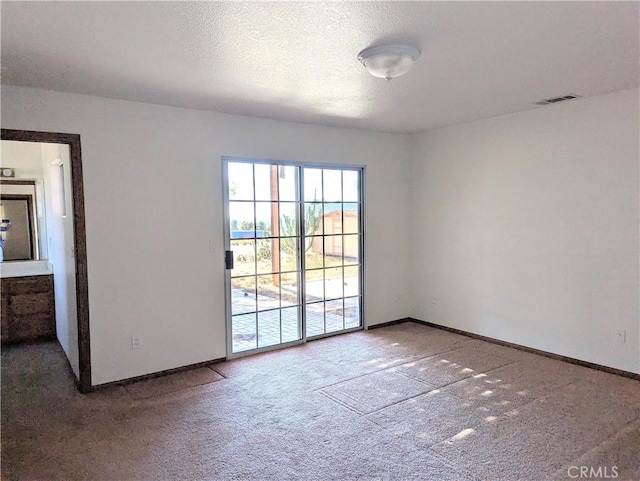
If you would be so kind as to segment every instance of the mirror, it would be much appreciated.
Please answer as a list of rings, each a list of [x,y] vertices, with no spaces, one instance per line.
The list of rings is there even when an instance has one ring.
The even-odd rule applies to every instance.
[[[1,140],[2,177],[0,181],[0,262],[47,260],[47,243],[45,209],[44,174],[45,165],[43,161],[42,144],[30,142],[22,142]]]
[[[2,194],[0,197],[0,218],[2,218],[0,240],[0,260],[4,261],[23,260],[34,260],[36,257],[36,246],[33,225],[33,197],[30,195],[18,195]]]
[[[0,262],[38,260],[46,259],[45,227],[42,198],[43,184],[42,179],[36,180],[0,180]]]

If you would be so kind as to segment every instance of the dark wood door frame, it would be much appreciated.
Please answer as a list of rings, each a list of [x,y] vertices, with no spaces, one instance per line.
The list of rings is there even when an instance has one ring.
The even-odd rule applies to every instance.
[[[89,309],[85,214],[80,135],[76,134],[59,133],[19,130],[1,129],[1,140],[64,144],[69,146],[72,190],[74,238],[76,292],[78,342],[79,362],[79,377],[77,381],[78,389],[82,392],[92,391],[91,369]]]

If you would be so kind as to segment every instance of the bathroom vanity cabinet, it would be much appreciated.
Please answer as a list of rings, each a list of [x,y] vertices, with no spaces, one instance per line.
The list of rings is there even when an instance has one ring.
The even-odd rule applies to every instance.
[[[56,333],[54,292],[53,275],[41,275],[14,277],[6,277],[1,279],[1,337],[2,343],[14,343],[54,337]]]

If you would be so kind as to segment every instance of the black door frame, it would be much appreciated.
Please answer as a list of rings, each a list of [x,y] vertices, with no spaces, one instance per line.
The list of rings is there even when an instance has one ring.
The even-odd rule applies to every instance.
[[[21,130],[1,129],[1,139],[4,140],[63,144],[68,145],[70,155],[73,210],[76,294],[79,365],[79,377],[76,381],[78,389],[84,393],[92,391],[91,371],[90,334],[88,288],[86,236],[84,196],[80,135],[76,134],[45,132]]]

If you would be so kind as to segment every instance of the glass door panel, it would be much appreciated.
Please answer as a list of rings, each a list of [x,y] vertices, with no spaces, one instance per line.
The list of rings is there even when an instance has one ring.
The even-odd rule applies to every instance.
[[[232,354],[302,340],[302,319],[300,291],[298,287],[301,274],[300,266],[298,214],[300,203],[298,199],[298,168],[258,163],[228,161],[226,165],[228,196],[228,244],[233,264],[229,270],[231,329],[230,349]],[[280,191],[286,201],[281,201]]]
[[[304,187],[303,240],[306,249],[304,258],[305,300],[306,337],[315,337],[362,326],[361,317],[362,296],[361,287],[362,266],[360,256],[362,241],[362,210],[361,171],[336,168],[303,168]]]

